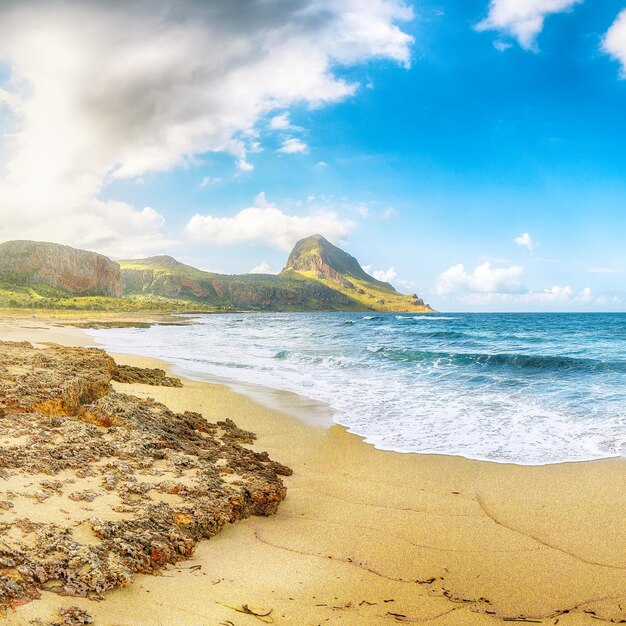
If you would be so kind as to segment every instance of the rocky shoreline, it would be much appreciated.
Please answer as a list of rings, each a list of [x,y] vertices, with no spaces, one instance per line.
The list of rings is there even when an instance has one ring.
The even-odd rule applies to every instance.
[[[280,477],[290,475],[292,470],[245,446],[255,440],[255,435],[239,428],[229,419],[210,424],[197,412],[174,413],[163,404],[114,391],[110,382],[114,379],[177,387],[182,382],[165,376],[163,371],[118,367],[110,356],[96,348],[71,348],[52,345],[42,351],[25,342],[0,342],[0,609],[14,608],[37,598],[42,590],[83,597],[96,597],[110,589],[131,583],[134,573],[157,573],[167,565],[189,557],[198,541],[212,537],[226,525],[252,515],[265,516],[274,514],[287,493]]]

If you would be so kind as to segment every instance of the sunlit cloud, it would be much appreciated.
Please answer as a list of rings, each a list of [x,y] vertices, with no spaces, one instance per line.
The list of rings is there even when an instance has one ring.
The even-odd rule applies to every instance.
[[[138,239],[116,220],[116,204],[99,199],[111,180],[140,178],[147,173],[194,167],[204,152],[230,153],[242,175],[254,169],[254,156],[261,148],[254,126],[277,109],[286,117],[274,124],[288,124],[287,109],[294,104],[316,106],[332,104],[354,94],[359,86],[335,74],[336,68],[382,57],[408,67],[412,38],[400,28],[414,14],[401,0],[286,0],[277,4],[260,0],[215,1],[178,0],[87,2],[32,0],[6,0],[0,4],[0,62],[11,68],[11,77],[0,86],[0,111],[13,126],[3,140],[2,153],[9,155],[0,184],[1,238],[55,238],[62,243],[103,242],[98,249],[125,253]],[[131,221],[149,221],[149,226],[141,237],[143,250],[157,249],[165,243],[164,223],[154,232],[155,220],[148,220],[144,208],[126,205],[125,210]],[[301,140],[283,144],[286,152],[296,153],[307,150]],[[106,245],[99,224],[107,224]]]
[[[543,29],[545,18],[552,14],[559,13],[569,10],[584,0],[491,0],[488,16],[475,27],[479,31],[495,30],[513,36],[523,48],[530,49],[534,47],[536,38]],[[503,51],[509,47],[506,43],[499,40],[494,44],[498,50]]]
[[[328,210],[313,211],[304,215],[288,214],[266,199],[262,192],[257,197],[253,206],[244,209],[230,217],[197,214],[191,218],[186,227],[186,233],[193,240],[225,245],[243,242],[261,242],[288,252],[298,240],[314,233],[318,233],[335,242],[341,242],[355,225],[353,221],[341,218],[336,212]]]
[[[528,290],[517,280],[523,273],[523,266],[512,266],[504,268],[493,268],[490,262],[485,262],[468,273],[462,263],[451,267],[439,276],[436,283],[436,293],[441,296],[474,293],[490,294],[497,293],[523,293]]]
[[[527,231],[519,236],[514,238],[514,242],[519,246],[527,249],[532,252],[536,245],[533,240],[531,236]]]

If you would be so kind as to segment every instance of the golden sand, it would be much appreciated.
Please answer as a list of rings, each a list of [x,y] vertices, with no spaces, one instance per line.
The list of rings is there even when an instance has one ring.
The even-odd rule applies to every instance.
[[[538,623],[565,626],[626,621],[626,458],[532,467],[490,463],[445,456],[393,453],[376,450],[340,427],[319,428],[262,405],[221,385],[186,380],[182,389],[116,384],[117,390],[155,398],[176,411],[201,411],[211,422],[229,417],[259,436],[253,448],[268,451],[272,458],[293,468],[295,474],[285,480],[289,494],[275,516],[241,521],[199,545],[193,558],[171,568],[161,576],[138,575],[132,586],[109,593],[101,603],[48,593],[6,617],[5,624],[59,623],[58,607],[80,606],[93,616],[97,625],[259,625],[263,620],[285,625],[421,623],[456,626],[508,623]],[[0,339],[83,344],[90,340],[77,329],[50,327],[50,320],[0,320]],[[152,360],[116,355],[118,362],[149,367],[164,365]],[[262,618],[241,612],[244,606],[271,616]]]

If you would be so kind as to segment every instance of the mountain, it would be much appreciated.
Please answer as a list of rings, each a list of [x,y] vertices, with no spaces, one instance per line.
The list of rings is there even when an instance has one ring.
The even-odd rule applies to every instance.
[[[318,234],[298,241],[279,275],[262,274],[226,275],[203,271],[180,262],[169,256],[157,256],[143,259],[114,262],[101,255],[55,244],[19,241],[0,244],[0,306],[13,306],[50,308],[177,311],[367,311],[432,312],[431,308],[415,295],[401,295],[388,283],[378,281],[363,270],[357,260]]]
[[[56,288],[62,292],[82,295],[118,297],[122,295],[122,280],[120,266],[103,255],[53,243],[26,241],[11,241],[0,244],[0,282],[50,293],[46,287]]]
[[[266,275],[260,274],[224,275],[203,271],[177,261],[171,257],[159,256],[145,259],[120,261],[125,294],[130,297],[153,297],[177,300],[182,300],[218,310],[279,310],[288,311],[307,310],[353,310],[353,302],[342,293],[327,286],[300,276]]]
[[[381,311],[403,312],[412,311],[429,312],[433,310],[415,294],[407,295],[401,294],[389,283],[380,281],[366,273],[355,258],[326,240],[323,236],[317,234],[298,241],[288,258],[286,266],[281,274],[285,276],[298,275],[314,280],[346,295],[359,307]]]

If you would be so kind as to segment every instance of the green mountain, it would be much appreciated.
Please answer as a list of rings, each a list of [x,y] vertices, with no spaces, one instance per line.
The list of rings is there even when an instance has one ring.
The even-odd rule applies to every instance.
[[[314,235],[297,242],[283,271],[279,275],[260,274],[224,275],[203,271],[166,256],[116,262],[95,253],[49,243],[33,242],[7,242],[0,245],[0,306],[76,309],[138,310],[187,312],[196,311],[365,311],[432,312],[431,308],[415,295],[401,295],[390,284],[376,280],[362,269],[357,260],[319,235]]]
[[[351,300],[355,310],[369,310],[399,312],[432,312],[431,308],[422,301],[416,294],[406,295],[397,292],[391,284],[378,280],[366,273],[355,258],[332,244],[321,235],[313,235],[297,242],[288,259],[287,264],[281,276],[302,276],[315,281],[343,294]]]

